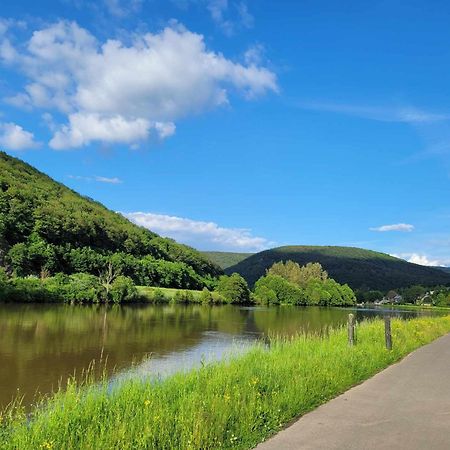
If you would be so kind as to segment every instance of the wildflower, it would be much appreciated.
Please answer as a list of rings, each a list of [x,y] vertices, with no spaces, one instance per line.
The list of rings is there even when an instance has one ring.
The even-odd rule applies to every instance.
[[[229,394],[225,393],[224,396],[225,401],[229,401],[231,398],[231,396]]]
[[[45,441],[42,445],[41,443],[41,448],[50,450],[51,449],[53,448],[53,442]]]
[[[149,401],[148,399],[144,401],[144,405],[147,406],[149,406],[151,402],[150,403],[150,399]]]

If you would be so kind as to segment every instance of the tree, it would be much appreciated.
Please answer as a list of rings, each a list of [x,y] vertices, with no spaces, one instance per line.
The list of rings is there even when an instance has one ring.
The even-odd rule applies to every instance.
[[[223,296],[225,300],[229,303],[238,304],[244,304],[250,302],[250,291],[248,287],[247,283],[243,277],[236,273],[234,273],[230,276],[221,276],[218,283],[216,287],[216,291]]]
[[[110,261],[105,270],[99,274],[99,284],[103,287],[105,294],[105,300],[109,301],[110,295],[110,291],[112,287],[114,280],[120,275],[120,271],[114,268],[112,263]]]
[[[407,303],[415,303],[426,294],[426,290],[424,287],[419,285],[415,285],[405,289],[402,293],[403,300]]]
[[[328,274],[322,267],[320,263],[309,263],[304,266],[300,266],[298,263],[291,261],[281,262],[273,264],[271,268],[267,272],[268,275],[277,275],[301,287],[306,287],[306,286],[310,280],[316,280],[323,281],[328,278]]]
[[[111,299],[114,303],[128,302],[134,300],[137,295],[137,290],[131,278],[122,275],[118,275],[114,280],[111,285],[109,294]]]
[[[255,290],[254,288],[255,295],[262,303],[273,304],[281,304],[279,303],[287,304],[306,305],[305,295],[303,291],[300,287],[293,283],[278,275],[268,274],[265,276],[260,278],[255,284]]]

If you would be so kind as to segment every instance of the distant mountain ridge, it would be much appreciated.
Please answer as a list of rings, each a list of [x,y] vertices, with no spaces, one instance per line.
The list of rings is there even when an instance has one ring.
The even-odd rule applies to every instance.
[[[201,288],[205,282],[223,273],[221,269],[194,249],[158,235],[131,222],[121,215],[108,209],[100,203],[79,194],[22,161],[0,151],[0,265],[6,265],[9,270],[21,276],[45,274],[83,272],[98,274],[108,260],[112,260],[120,270],[140,283],[160,285],[166,287]]]
[[[303,265],[309,262],[319,262],[328,272],[330,276],[340,283],[347,283],[354,289],[365,289],[386,290],[405,287],[417,284],[428,285],[450,285],[450,274],[440,268],[427,267],[413,264],[383,253],[352,247],[324,246],[285,246],[263,251],[252,255],[232,266],[226,268],[225,273],[229,274],[236,272],[242,275],[251,286],[276,262],[291,260]]]
[[[255,253],[239,253],[233,252],[211,251],[202,251],[201,253],[211,261],[220,267],[225,270],[226,269],[237,264],[243,260],[249,257]]]

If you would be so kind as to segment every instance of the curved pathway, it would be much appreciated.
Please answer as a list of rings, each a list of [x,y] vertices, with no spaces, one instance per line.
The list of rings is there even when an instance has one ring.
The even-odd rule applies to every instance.
[[[302,417],[292,425],[258,446],[256,450],[331,450],[335,449],[344,450],[400,449],[411,450],[450,450],[450,333],[417,350],[398,363],[389,367],[373,377]]]

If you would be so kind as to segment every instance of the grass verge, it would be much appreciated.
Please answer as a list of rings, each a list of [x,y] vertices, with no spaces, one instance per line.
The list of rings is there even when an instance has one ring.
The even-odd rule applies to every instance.
[[[158,295],[158,293],[162,294],[168,301],[173,300],[177,293],[182,293],[189,292],[196,301],[200,302],[200,298],[202,291],[198,290],[187,290],[170,288],[166,288],[143,286],[136,286],[139,296],[144,299],[148,301],[154,301],[155,293]]]
[[[332,330],[327,337],[301,335],[291,339],[273,342],[269,351],[262,345],[257,345],[244,355],[227,361],[213,363],[185,374],[178,374],[165,380],[151,383],[137,380],[127,381],[112,389],[106,381],[102,384],[78,386],[72,382],[47,402],[42,404],[27,418],[18,406],[2,413],[0,431],[0,448],[5,449],[209,449],[250,449],[293,419],[325,402],[398,360],[415,349],[450,331],[450,316],[392,321],[393,351],[384,349],[384,330],[382,321],[377,320],[360,323],[357,330],[358,342],[356,347],[348,348],[345,329]]]

